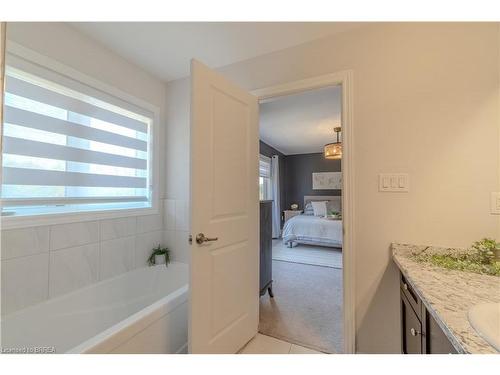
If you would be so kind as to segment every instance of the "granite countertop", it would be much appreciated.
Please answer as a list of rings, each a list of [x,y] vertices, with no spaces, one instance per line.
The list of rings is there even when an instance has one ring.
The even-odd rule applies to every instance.
[[[478,303],[500,302],[500,278],[493,276],[460,271],[450,270],[428,264],[416,262],[411,256],[425,252],[429,253],[458,252],[463,252],[463,249],[451,249],[447,248],[393,243],[391,246],[393,259],[421,299],[423,303],[438,323],[459,353],[498,353],[495,348],[478,335],[469,323],[467,315],[470,308]]]

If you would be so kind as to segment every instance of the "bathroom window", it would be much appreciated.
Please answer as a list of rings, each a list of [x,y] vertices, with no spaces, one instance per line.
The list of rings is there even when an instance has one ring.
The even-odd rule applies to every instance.
[[[3,133],[2,177],[2,216],[25,216],[55,213],[149,208],[152,204],[152,129],[155,113],[62,74],[9,53],[7,59]]]
[[[259,160],[259,192],[260,200],[268,200],[272,199],[272,194],[271,171],[271,159],[263,155],[260,155]]]

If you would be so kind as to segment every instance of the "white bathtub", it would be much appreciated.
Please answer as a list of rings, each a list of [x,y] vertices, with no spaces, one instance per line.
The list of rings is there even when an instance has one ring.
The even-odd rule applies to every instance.
[[[187,349],[187,332],[188,268],[186,264],[173,262],[167,267],[160,265],[138,269],[56,298],[50,299],[38,305],[5,316],[2,320],[1,345],[3,349],[16,348],[54,347],[56,353],[184,353]]]

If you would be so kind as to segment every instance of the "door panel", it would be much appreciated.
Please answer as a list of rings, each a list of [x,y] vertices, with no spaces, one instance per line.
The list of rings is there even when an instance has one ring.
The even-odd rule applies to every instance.
[[[402,339],[402,350],[403,354],[422,354],[422,344],[421,337],[422,327],[417,315],[414,311],[410,304],[405,295],[401,292],[400,299],[401,297]]]
[[[258,111],[257,98],[237,87],[220,75],[193,59],[191,67],[192,90],[191,119],[191,232],[194,240],[191,246],[190,307],[190,353],[235,353],[257,333],[259,288],[258,279],[259,250],[258,245]],[[195,237],[199,232],[208,237],[217,237],[217,240],[198,244]]]

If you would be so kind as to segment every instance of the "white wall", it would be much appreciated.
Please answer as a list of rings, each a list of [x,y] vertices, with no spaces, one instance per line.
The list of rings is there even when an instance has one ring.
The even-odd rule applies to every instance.
[[[1,230],[2,313],[8,313],[112,276],[146,265],[146,261],[152,248],[163,242],[164,231],[168,221],[163,219],[163,203],[160,199],[160,214],[154,215],[75,223],[9,230]],[[164,198],[165,166],[165,84],[67,25],[58,23],[8,23],[7,39],[31,49],[160,108],[160,122],[159,126],[160,170],[159,182],[160,198]]]
[[[464,247],[485,236],[500,238],[500,219],[489,213],[489,192],[500,190],[499,139],[499,32],[497,24],[376,24],[258,57],[220,69],[230,79],[249,90],[348,69],[354,71],[354,113],[355,231],[357,351],[362,352],[399,353],[399,290],[397,269],[391,261],[389,246],[392,241]],[[189,161],[189,80],[171,81],[167,86],[167,101],[176,105],[168,108],[167,121],[167,180],[166,197],[172,199],[186,199],[189,188],[189,177],[177,168]],[[377,175],[381,172],[406,172],[410,174],[410,192],[406,194],[379,193]]]
[[[189,184],[190,148],[189,150],[190,138],[189,126],[190,116],[190,95],[189,82],[185,79],[167,84],[166,129],[166,161],[165,212],[166,225],[165,240],[166,245],[174,249],[173,259],[180,261],[189,262],[189,247],[188,243],[189,229],[189,199],[190,195]]]

